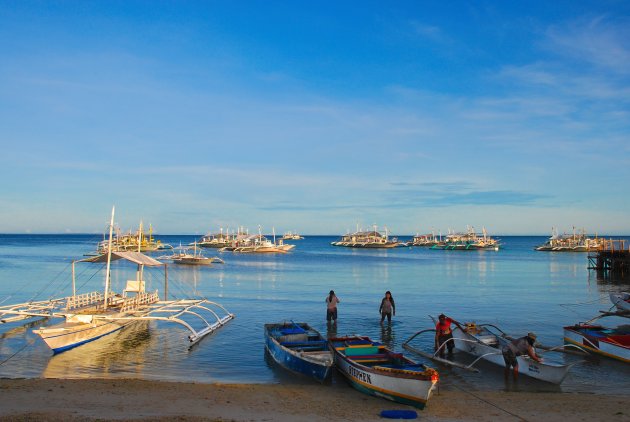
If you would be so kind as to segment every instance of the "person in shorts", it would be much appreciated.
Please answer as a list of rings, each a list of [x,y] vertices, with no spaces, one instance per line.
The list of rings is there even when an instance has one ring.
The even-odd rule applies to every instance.
[[[519,367],[517,357],[526,355],[537,362],[542,362],[542,358],[538,355],[533,347],[537,338],[534,333],[530,332],[526,336],[516,339],[502,347],[502,353],[505,363],[505,377],[507,378],[511,367],[513,370],[513,377],[515,381],[518,377],[518,369]]]
[[[340,301],[335,294],[334,290],[331,290],[325,301],[327,305],[327,310],[326,319],[329,324],[331,322],[336,323],[337,317],[337,305]]]

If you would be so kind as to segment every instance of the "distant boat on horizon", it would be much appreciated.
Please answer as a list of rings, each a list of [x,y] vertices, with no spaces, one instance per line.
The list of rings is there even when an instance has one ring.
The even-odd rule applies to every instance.
[[[543,244],[535,248],[536,251],[570,252],[587,252],[599,250],[603,245],[603,238],[598,238],[596,234],[594,238],[587,236],[584,229],[580,232],[576,232],[575,227],[573,227],[573,234],[567,234],[559,235],[556,228],[552,228],[552,233],[548,240]]]
[[[355,232],[344,235],[340,240],[331,243],[331,245],[335,246],[357,248],[393,248],[405,245],[400,242],[395,237],[390,239],[387,228],[385,228],[385,234],[378,232],[375,224],[372,231],[362,231],[359,229]]]

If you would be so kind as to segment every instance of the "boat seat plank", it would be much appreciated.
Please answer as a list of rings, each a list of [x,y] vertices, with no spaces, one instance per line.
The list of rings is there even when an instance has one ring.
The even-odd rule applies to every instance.
[[[317,345],[322,346],[326,345],[327,341],[323,340],[319,341],[309,341],[303,342],[305,341],[297,342],[292,342],[288,341],[279,343],[283,346],[287,347],[308,346],[313,346]]]
[[[323,351],[327,350],[326,348],[319,346],[315,346],[311,347],[307,346],[304,346],[300,347],[294,347],[290,348],[291,350],[306,351]]]
[[[385,354],[372,354],[368,355],[363,355],[350,356],[348,357],[352,360],[381,360],[390,361],[389,357]]]

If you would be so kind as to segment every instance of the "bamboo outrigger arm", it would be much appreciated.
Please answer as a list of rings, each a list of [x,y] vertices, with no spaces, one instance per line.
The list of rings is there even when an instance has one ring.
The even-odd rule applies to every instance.
[[[138,315],[130,316],[95,316],[96,319],[149,321],[151,320],[177,323],[185,327],[191,333],[188,338],[192,346],[207,335],[212,333],[224,325],[236,316],[229,312],[222,306],[217,303],[206,300],[180,300],[179,301],[157,302],[151,310],[151,307]],[[197,329],[190,323],[181,318],[183,315],[191,315],[204,326],[200,329]],[[191,309],[205,310],[214,317],[216,321],[209,322],[207,317]],[[221,317],[215,311],[204,305],[214,305],[224,311],[225,315]],[[153,314],[168,314],[166,315],[151,315]]]
[[[66,302],[67,298],[60,298],[51,300],[28,302],[0,307],[0,323],[7,323],[32,318],[49,318],[54,316]]]
[[[436,350],[434,354],[431,354],[416,348],[410,345],[409,342],[419,335],[426,332],[435,332],[435,329],[426,329],[420,331],[416,333],[404,342],[402,346],[406,349],[410,351],[419,355],[438,362],[447,365],[453,366],[473,372],[478,372],[480,371],[472,366],[477,361],[470,365],[466,365],[462,364],[446,359],[439,357],[438,355],[447,344],[447,342],[445,342]],[[453,341],[453,339],[449,339],[449,341]]]
[[[573,346],[573,347],[581,351],[582,353],[575,350],[566,350],[573,345],[548,346],[540,343],[536,343],[535,346],[537,349],[541,349],[547,351],[577,355],[582,356],[587,352],[583,349],[579,347]],[[487,327],[491,327],[495,329],[500,332],[500,336],[504,338],[509,341],[513,341],[514,337],[510,336],[498,327],[494,325],[490,324],[480,324],[479,326]]]

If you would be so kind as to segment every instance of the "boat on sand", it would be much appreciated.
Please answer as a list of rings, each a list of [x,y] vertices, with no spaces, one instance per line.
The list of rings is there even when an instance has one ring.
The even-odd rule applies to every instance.
[[[430,397],[439,379],[437,371],[422,364],[417,363],[406,357],[401,353],[395,353],[380,343],[372,341],[369,337],[361,336],[346,336],[329,339],[331,349],[334,353],[335,363],[338,369],[348,380],[354,388],[367,394],[423,409]]]
[[[281,366],[291,371],[312,377],[321,382],[325,380],[330,376],[333,364],[333,356],[328,347],[328,342],[321,334],[306,323],[282,322],[284,323],[265,324],[265,347],[273,359]]]

